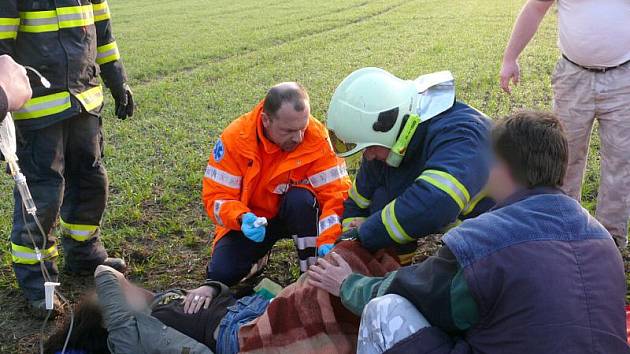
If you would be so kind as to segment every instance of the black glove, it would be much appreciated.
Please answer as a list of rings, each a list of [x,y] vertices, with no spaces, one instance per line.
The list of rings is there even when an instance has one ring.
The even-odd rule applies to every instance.
[[[335,242],[335,245],[343,241],[350,241],[355,240],[360,241],[359,236],[359,232],[358,228],[353,228],[343,233],[339,236]]]
[[[134,103],[133,94],[129,86],[125,83],[110,89],[113,97],[115,101],[115,113],[119,119],[124,120],[128,117],[133,116],[134,110]]]

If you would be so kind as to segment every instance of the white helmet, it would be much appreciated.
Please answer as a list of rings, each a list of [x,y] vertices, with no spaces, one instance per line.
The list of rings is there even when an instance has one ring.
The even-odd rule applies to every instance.
[[[382,146],[392,150],[387,162],[393,166],[399,165],[405,149],[418,124],[438,115],[452,107],[455,99],[454,79],[449,70],[423,75],[414,80],[403,80],[382,69],[369,67],[355,71],[343,80],[334,93],[328,110],[327,123],[333,148],[340,157],[348,157],[370,146]],[[399,138],[403,143],[401,147],[396,144]]]
[[[404,116],[412,113],[415,107],[414,100],[418,95],[416,84],[410,80],[402,80],[380,68],[369,67],[357,70],[344,79],[335,91],[331,99],[327,116],[327,127],[329,131],[333,147],[340,157],[346,157],[354,154],[370,146],[382,146],[388,148],[392,148],[400,131]]]

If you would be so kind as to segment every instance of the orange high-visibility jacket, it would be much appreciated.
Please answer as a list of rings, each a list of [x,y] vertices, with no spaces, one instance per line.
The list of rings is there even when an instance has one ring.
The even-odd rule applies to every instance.
[[[328,243],[333,243],[341,232],[340,219],[343,213],[343,204],[351,184],[343,160],[337,157],[333,151],[328,139],[328,134],[324,125],[311,116],[303,141],[294,151],[286,153],[275,169],[264,168],[261,164],[260,149],[263,149],[258,133],[262,128],[262,101],[250,112],[238,118],[226,128],[217,142],[210,157],[203,181],[202,197],[207,213],[216,225],[215,243],[231,230],[240,230],[238,217],[250,211],[260,217],[272,218],[277,214],[282,194],[291,186],[297,186],[309,189],[316,197],[321,211],[317,246]],[[258,205],[258,208],[251,208],[252,204]],[[253,196],[255,190],[260,192]]]

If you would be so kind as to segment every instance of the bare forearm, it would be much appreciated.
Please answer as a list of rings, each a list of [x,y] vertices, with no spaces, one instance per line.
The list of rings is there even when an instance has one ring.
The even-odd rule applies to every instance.
[[[514,27],[507,47],[504,54],[504,61],[516,61],[524,49],[531,40],[537,31],[542,20],[554,1],[529,0],[522,9],[518,17]]]

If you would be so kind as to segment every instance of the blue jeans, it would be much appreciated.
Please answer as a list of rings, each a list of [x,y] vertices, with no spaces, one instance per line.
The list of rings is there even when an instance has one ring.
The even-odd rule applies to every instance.
[[[219,328],[216,351],[217,354],[235,354],[239,352],[240,348],[239,349],[238,333],[241,326],[261,316],[265,311],[269,305],[269,301],[258,295],[253,295],[241,299],[234,305],[228,308],[228,312],[221,322]]]

